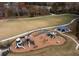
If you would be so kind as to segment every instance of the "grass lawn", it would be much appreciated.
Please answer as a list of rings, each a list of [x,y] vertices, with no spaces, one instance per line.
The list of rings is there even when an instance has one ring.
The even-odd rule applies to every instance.
[[[69,15],[55,16],[50,15],[46,16],[39,17],[27,18],[20,18],[12,19],[8,19],[0,20],[0,40],[4,39],[5,38],[11,37],[24,32],[34,29],[45,27],[57,25],[66,23],[70,22],[74,17],[75,19],[74,15],[70,15],[69,13]]]

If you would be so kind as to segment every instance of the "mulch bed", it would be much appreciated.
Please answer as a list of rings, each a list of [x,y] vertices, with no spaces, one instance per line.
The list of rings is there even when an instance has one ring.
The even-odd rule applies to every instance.
[[[42,33],[44,34],[41,34],[37,36],[33,36],[33,39],[35,43],[36,46],[37,44],[37,47],[35,49],[32,44],[31,47],[29,47],[26,45],[24,45],[25,49],[21,48],[15,48],[16,46],[16,41],[14,41],[10,47],[10,50],[15,53],[16,52],[26,52],[38,49],[46,47],[52,45],[60,45],[64,44],[66,40],[62,37],[60,36],[56,36],[55,38],[51,38],[46,35],[46,33]],[[34,34],[35,34],[35,33],[34,32]]]

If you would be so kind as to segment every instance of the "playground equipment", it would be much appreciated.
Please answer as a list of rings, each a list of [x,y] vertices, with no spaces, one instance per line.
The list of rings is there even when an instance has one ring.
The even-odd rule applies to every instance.
[[[16,47],[14,48],[24,48],[22,45],[22,40],[19,38],[17,38],[16,41]]]
[[[57,33],[53,31],[54,32],[49,32],[48,31],[47,36],[51,38],[55,38]]]
[[[32,35],[27,35],[29,36],[25,36],[26,44],[27,42],[28,47],[31,47],[32,44],[34,47],[36,46],[34,40],[32,39]]]
[[[16,39],[16,48],[24,48],[24,46],[26,43],[28,47],[32,47],[30,46],[33,45],[35,49],[36,46],[34,40],[32,39],[32,35],[27,35]]]
[[[68,27],[64,26],[61,26],[57,27],[57,30],[61,32],[70,32],[70,29]]]

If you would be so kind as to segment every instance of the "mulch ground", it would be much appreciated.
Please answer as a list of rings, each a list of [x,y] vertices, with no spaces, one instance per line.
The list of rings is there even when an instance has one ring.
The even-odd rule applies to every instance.
[[[24,45],[25,49],[21,48],[15,48],[16,46],[16,42],[14,41],[10,47],[10,50],[13,52],[26,52],[38,49],[46,47],[52,45],[60,45],[64,44],[66,40],[62,37],[60,36],[56,36],[54,39],[49,37],[44,33],[42,34],[41,34],[37,36],[33,36],[33,39],[35,43],[37,46],[35,49],[32,44],[31,47],[29,47],[26,45]]]

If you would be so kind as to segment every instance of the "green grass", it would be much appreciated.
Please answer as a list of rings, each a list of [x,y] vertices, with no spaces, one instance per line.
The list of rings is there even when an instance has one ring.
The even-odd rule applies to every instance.
[[[51,16],[51,15],[39,17],[26,18],[22,18],[10,19],[4,19],[4,21],[0,21],[0,40],[4,39],[5,38],[11,37],[24,32],[35,29],[40,28],[51,26],[53,26],[67,23],[71,21],[74,17],[74,15],[70,15],[69,13],[69,15],[55,16]]]

